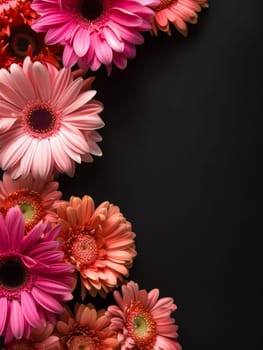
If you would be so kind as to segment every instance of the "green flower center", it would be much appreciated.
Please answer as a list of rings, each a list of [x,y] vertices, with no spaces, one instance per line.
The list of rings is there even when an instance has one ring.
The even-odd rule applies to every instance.
[[[149,324],[145,318],[143,316],[139,315],[135,317],[133,321],[134,331],[135,334],[139,337],[143,336],[147,331],[149,326]]]
[[[134,301],[126,311],[126,317],[127,321],[126,328],[127,326],[129,336],[133,339],[138,349],[147,349],[153,348],[154,344],[155,344],[157,332],[156,327],[156,323],[151,313],[147,310],[145,308],[140,301]]]
[[[23,214],[25,221],[28,221],[33,219],[35,214],[35,210],[32,204],[28,202],[24,202],[19,204],[18,204],[20,209]]]

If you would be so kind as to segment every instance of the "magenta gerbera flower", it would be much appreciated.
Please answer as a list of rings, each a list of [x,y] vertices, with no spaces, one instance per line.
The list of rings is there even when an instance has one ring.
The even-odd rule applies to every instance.
[[[64,302],[72,298],[71,289],[74,281],[73,274],[74,268],[69,264],[61,262],[63,254],[59,249],[59,244],[56,240],[60,230],[59,225],[52,229],[49,224],[39,223],[24,237],[24,219],[20,210],[16,207],[9,210],[5,218],[0,213],[0,325],[0,335],[5,335],[5,342],[8,343],[14,338],[19,339],[23,338],[28,338],[30,334],[30,327],[38,328],[45,326],[46,321],[55,322],[54,314],[64,311]]]
[[[118,306],[114,305],[109,306],[105,315],[111,319],[111,324],[110,328],[118,334],[118,339],[121,345],[121,350],[181,350],[181,346],[176,340],[178,336],[177,331],[178,327],[175,323],[175,319],[171,317],[171,314],[176,308],[172,298],[159,298],[159,289],[153,289],[148,294],[146,290],[140,290],[137,284],[132,281],[122,287],[122,296],[117,290],[113,293]]]
[[[74,79],[70,70],[64,68],[59,70],[50,65],[45,65],[39,62],[32,63],[27,56],[22,67],[17,64],[11,64],[10,72],[5,69],[0,69],[0,146],[1,150],[0,157],[0,166],[5,170],[9,170],[13,179],[22,176],[26,176],[31,173],[33,177],[47,178],[55,170],[73,176],[75,169],[75,162],[81,163],[81,161],[89,162],[93,160],[91,154],[101,156],[101,151],[95,142],[100,141],[100,135],[94,130],[101,128],[104,124],[98,114],[103,109],[102,104],[92,99],[97,92],[93,90],[81,91],[84,82],[81,77]]]
[[[110,70],[112,62],[121,69],[125,68],[127,64],[127,58],[133,58],[136,54],[135,45],[144,43],[143,36],[138,32],[150,30],[151,26],[149,22],[154,12],[148,7],[158,5],[160,0],[66,0],[62,1],[58,0],[34,0],[32,6],[33,9],[40,14],[40,18],[35,21],[32,26],[35,31],[47,32],[45,39],[47,45],[59,43],[65,46],[63,56],[63,63],[65,67],[71,67],[77,63],[82,67],[89,67],[95,71],[103,64]]]

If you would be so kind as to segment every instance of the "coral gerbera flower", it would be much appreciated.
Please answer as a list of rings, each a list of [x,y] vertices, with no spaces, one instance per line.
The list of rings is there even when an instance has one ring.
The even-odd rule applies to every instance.
[[[75,316],[67,308],[64,313],[59,316],[59,320],[57,323],[57,330],[56,334],[60,340],[61,350],[77,350],[81,349],[100,350],[107,350],[116,349],[118,342],[116,338],[116,333],[109,329],[110,320],[105,315],[105,311],[103,310],[96,311],[92,304],[85,305],[83,304],[75,304]]]
[[[62,225],[61,239],[67,243],[64,246],[65,259],[74,265],[76,269],[80,274],[82,285],[82,298],[85,298],[86,288],[93,297],[99,291],[102,295],[109,292],[110,289],[116,286],[119,280],[128,275],[128,268],[131,267],[133,259],[136,254],[134,247],[134,241],[135,235],[131,230],[131,224],[124,217],[117,206],[113,205],[108,202],[103,202],[96,209],[92,198],[88,196],[81,198],[71,196],[69,202],[58,206],[57,212],[59,217],[58,223]]]
[[[3,347],[3,350],[60,350],[58,337],[52,334],[54,330],[54,325],[48,323],[44,328],[32,329],[30,336],[28,339],[21,338],[23,339],[13,339],[10,343]]]
[[[170,313],[177,309],[172,298],[163,298],[159,299],[159,289],[153,289],[148,294],[146,290],[140,290],[137,284],[132,281],[122,287],[122,296],[117,290],[113,293],[118,306],[114,305],[109,306],[105,315],[112,319],[110,328],[118,333],[118,339],[121,344],[121,350],[131,349],[136,350],[181,350],[181,346],[176,340],[178,336],[177,331],[178,327],[175,322]]]
[[[62,254],[59,248],[59,242],[56,240],[60,230],[59,225],[52,229],[49,224],[38,223],[25,237],[24,234],[24,220],[21,212],[17,207],[10,209],[7,213],[5,219],[0,213],[0,325],[0,335],[5,335],[5,342],[8,343],[14,338],[18,339],[30,337],[30,327],[38,328],[44,327],[47,320],[54,324],[54,313],[61,313],[64,309],[64,302],[72,298],[71,289],[74,281],[73,274],[74,270],[70,264],[61,262]]]
[[[58,189],[58,182],[50,180],[36,180],[29,176],[25,178],[20,178],[16,180],[12,180],[10,174],[5,172],[3,175],[3,181],[0,181],[0,212],[5,215],[9,209],[15,206],[18,206],[23,214],[25,222],[25,232],[29,231],[41,220],[45,221],[47,220],[52,223],[56,223],[57,221],[56,207],[61,202],[60,200],[62,193]]]
[[[153,15],[153,11],[148,7],[158,4],[160,0],[91,0],[87,1],[83,0],[34,0],[31,7],[41,15],[33,24],[32,27],[35,31],[47,32],[45,39],[46,45],[51,45],[59,43],[65,46],[63,56],[63,63],[65,67],[71,67],[77,63],[82,67],[89,67],[94,71],[98,69],[102,64],[106,65],[110,71],[112,62],[121,69],[125,68],[127,64],[127,58],[133,58],[136,54],[135,45],[144,43],[143,36],[138,32],[149,30],[151,26],[149,21]]]
[[[187,23],[193,24],[197,23],[198,15],[202,8],[208,7],[208,0],[161,0],[161,4],[154,7],[155,14],[152,20],[152,31],[156,36],[158,33],[158,29],[165,32],[169,35],[171,35],[171,31],[169,22],[171,22],[174,26],[182,35],[187,36],[188,32]]]
[[[33,177],[47,178],[54,170],[73,175],[75,170],[75,161],[79,163],[82,161],[89,162],[93,160],[91,154],[101,155],[101,151],[95,142],[100,141],[100,137],[95,130],[105,125],[97,114],[103,110],[102,104],[92,99],[97,92],[93,90],[81,92],[84,80],[80,77],[74,80],[71,71],[65,68],[58,70],[51,65],[47,66],[38,62],[32,63],[27,56],[22,68],[16,64],[11,65],[9,73],[6,69],[0,69],[0,145],[1,149],[0,158],[0,166],[5,170],[10,170],[12,179],[22,176],[26,176],[31,173]]]

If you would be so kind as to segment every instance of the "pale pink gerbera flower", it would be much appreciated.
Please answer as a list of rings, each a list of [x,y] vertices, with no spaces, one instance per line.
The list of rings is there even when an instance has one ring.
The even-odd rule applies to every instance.
[[[98,350],[109,350],[116,349],[118,345],[118,342],[116,338],[116,333],[109,329],[110,320],[105,315],[105,311],[101,310],[97,311],[92,304],[85,305],[83,304],[75,304],[75,316],[67,308],[64,313],[59,316],[59,320],[57,323],[57,328],[55,333],[60,340],[60,350],[77,350],[81,349]]]
[[[32,6],[34,10],[40,14],[40,18],[35,21],[32,26],[35,31],[47,32],[45,39],[47,45],[59,43],[65,46],[63,56],[63,64],[67,67],[71,67],[77,63],[82,67],[89,67],[93,70],[97,70],[102,64],[106,65],[110,69],[112,62],[121,69],[125,68],[127,64],[127,58],[133,58],[136,54],[135,45],[144,43],[143,36],[138,32],[149,30],[151,26],[149,22],[154,12],[148,7],[159,4],[159,0],[68,0],[61,1],[59,0],[34,0]]]
[[[61,203],[60,199],[62,194],[58,189],[58,182],[53,181],[50,179],[45,180],[37,179],[33,179],[30,175],[25,178],[20,178],[16,180],[12,180],[10,174],[5,172],[3,175],[3,181],[0,181],[0,212],[5,215],[9,209],[15,206],[18,206],[23,214],[25,222],[25,232],[30,231],[38,222],[42,220],[46,221],[47,220],[53,223],[57,222],[56,206]]]
[[[200,12],[203,6],[204,8],[208,7],[208,0],[161,0],[160,4],[153,8],[155,12],[155,14],[152,20],[152,31],[156,36],[158,33],[158,29],[165,32],[169,35],[171,35],[171,31],[169,22],[171,22],[174,26],[182,35],[187,36],[188,32],[187,23],[193,24],[197,23],[198,16],[198,12]]]
[[[134,350],[181,350],[181,346],[176,340],[178,336],[177,331],[178,327],[175,322],[170,313],[177,309],[172,298],[163,298],[159,299],[159,289],[153,289],[148,294],[146,290],[140,290],[137,284],[132,281],[122,287],[122,296],[117,290],[113,293],[118,306],[114,305],[108,307],[106,314],[111,320],[111,324],[110,328],[118,333],[118,339],[121,344],[121,350],[133,349]]]
[[[30,335],[30,327],[39,328],[45,326],[46,321],[55,322],[55,313],[61,313],[64,309],[64,303],[68,300],[72,299],[71,289],[74,282],[73,274],[74,270],[70,264],[60,262],[63,255],[59,248],[59,242],[56,240],[60,230],[59,225],[51,230],[50,225],[41,223],[37,225],[29,232],[27,236],[24,236],[24,220],[21,212],[17,207],[10,209],[7,213],[5,219],[0,213],[0,311],[0,335],[3,335],[7,344],[14,338],[21,339],[23,336],[26,340]]]
[[[83,79],[80,77],[74,80],[70,70],[64,68],[59,70],[52,66],[47,66],[39,62],[32,63],[27,56],[22,67],[17,64],[11,64],[10,72],[5,69],[0,69],[0,108],[1,112],[0,121],[0,166],[5,170],[10,170],[12,178],[17,178],[21,176],[27,176],[30,172],[33,177],[47,178],[53,171],[64,172],[72,176],[75,169],[75,161],[79,163],[82,161],[89,162],[93,159],[91,154],[101,155],[101,151],[96,143],[101,138],[95,130],[104,125],[98,114],[103,109],[101,103],[92,99],[96,92],[92,90],[80,92],[83,86]]]
[[[21,338],[23,339],[14,339],[8,344],[3,347],[3,350],[60,350],[59,345],[59,340],[57,336],[53,335],[54,327],[51,323],[47,323],[47,325],[43,328],[35,328],[31,330],[30,337],[27,339]]]
[[[97,291],[102,295],[108,293],[110,289],[116,286],[119,280],[123,280],[123,276],[128,276],[128,268],[131,266],[136,253],[134,246],[135,233],[131,232],[131,225],[122,214],[117,206],[113,205],[108,202],[103,202],[96,209],[92,198],[88,196],[81,198],[71,196],[69,203],[58,206],[57,212],[59,217],[58,223],[62,225],[61,239],[67,243],[64,246],[65,257],[66,261],[72,263],[80,274],[82,285],[82,298],[86,296],[86,288],[92,296],[96,295]]]

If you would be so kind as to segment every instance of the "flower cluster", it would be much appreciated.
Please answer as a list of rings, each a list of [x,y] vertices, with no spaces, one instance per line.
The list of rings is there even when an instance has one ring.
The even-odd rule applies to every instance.
[[[187,23],[196,23],[201,8],[209,6],[205,0],[0,0],[0,166],[4,172],[0,188],[0,335],[4,340],[3,350],[78,350],[82,349],[103,350],[181,350],[176,326],[172,313],[177,309],[172,298],[159,298],[159,289],[154,289],[148,292],[132,281],[128,282],[129,271],[136,256],[135,237],[131,224],[124,216],[118,206],[106,201],[97,206],[89,195],[63,200],[56,177],[62,172],[74,177],[76,163],[92,162],[94,156],[101,156],[102,152],[97,143],[102,140],[98,130],[105,125],[99,114],[103,111],[103,104],[94,98],[96,91],[92,89],[93,77],[87,76],[89,70],[96,71],[104,64],[109,75],[113,65],[124,70],[127,60],[136,56],[136,46],[144,42],[143,32],[149,31],[157,36],[159,30],[172,34],[170,23],[183,35],[187,35]],[[116,303],[98,311],[89,300],[96,297],[106,298],[112,291]],[[76,298],[74,310],[69,301]]]

